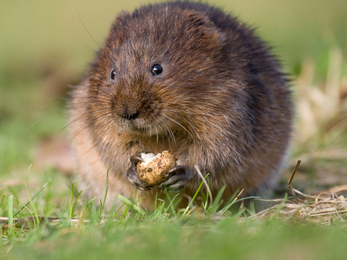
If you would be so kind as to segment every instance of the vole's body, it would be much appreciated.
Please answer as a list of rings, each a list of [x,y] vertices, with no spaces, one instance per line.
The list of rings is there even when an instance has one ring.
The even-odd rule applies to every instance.
[[[104,44],[84,81],[74,90],[71,111],[73,146],[76,152],[79,167],[78,171],[84,185],[83,190],[92,196],[103,198],[107,171],[109,167],[109,185],[108,198],[113,201],[119,193],[129,198],[136,193],[128,178],[127,171],[132,167],[129,158],[141,152],[159,153],[170,148],[184,169],[179,173],[188,177],[179,179],[182,188],[181,194],[193,195],[201,181],[193,167],[198,166],[203,174],[210,174],[210,187],[214,195],[222,186],[227,185],[224,195],[226,200],[238,189],[243,189],[250,194],[269,184],[278,173],[283,163],[290,137],[292,117],[292,106],[288,84],[275,59],[264,44],[243,24],[218,10],[201,4],[184,2],[172,2],[143,7],[130,14],[123,12],[116,19]],[[142,191],[144,205],[151,205],[154,201],[153,191]],[[153,73],[154,64],[159,64],[163,70],[160,74]]]

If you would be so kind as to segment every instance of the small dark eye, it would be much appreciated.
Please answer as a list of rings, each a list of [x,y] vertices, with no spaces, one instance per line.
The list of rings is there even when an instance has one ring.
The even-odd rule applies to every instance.
[[[111,75],[111,79],[114,80],[116,76],[116,71],[114,70],[112,70]]]
[[[155,64],[155,66],[154,64],[151,71],[153,75],[158,75],[162,73],[163,69],[159,64]]]

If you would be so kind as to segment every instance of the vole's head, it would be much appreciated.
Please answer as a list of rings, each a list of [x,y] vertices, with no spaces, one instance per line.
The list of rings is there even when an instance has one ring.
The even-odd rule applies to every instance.
[[[89,77],[88,107],[90,124],[97,128],[118,133],[124,132],[142,135],[155,135],[172,131],[186,131],[193,126],[194,122],[200,122],[204,120],[204,116],[212,113],[211,108],[219,109],[224,90],[222,82],[228,72],[223,56],[224,39],[223,35],[209,18],[202,13],[190,10],[183,10],[177,7],[173,8],[169,5],[144,7],[131,14],[123,12],[115,19],[105,43],[92,67]],[[216,98],[219,102],[213,102]]]

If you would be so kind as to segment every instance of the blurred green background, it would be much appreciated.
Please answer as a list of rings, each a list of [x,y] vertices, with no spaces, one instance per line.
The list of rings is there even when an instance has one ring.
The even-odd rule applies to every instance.
[[[0,4],[0,182],[6,182],[10,186],[23,185],[23,178],[29,165],[33,163],[32,174],[54,178],[56,171],[71,176],[72,169],[67,157],[68,149],[67,132],[64,127],[67,123],[66,103],[69,87],[78,83],[108,31],[110,23],[120,10],[131,11],[138,6],[154,1],[115,1],[107,0],[93,1],[89,0],[59,1],[36,0],[32,1],[6,1],[2,0]],[[226,1],[217,1],[207,1],[237,16],[251,26],[257,28],[257,33],[273,47],[273,51],[282,60],[285,71],[292,77],[295,102],[299,104],[297,112],[297,132],[295,136],[292,155],[289,164],[289,169],[297,159],[308,158],[302,165],[305,176],[316,176],[327,168],[339,172],[345,172],[346,146],[346,113],[347,73],[346,59],[347,49],[347,0],[292,0],[288,1],[268,0],[242,0]],[[316,151],[324,154],[310,164],[310,160],[317,158]],[[336,97],[330,97],[330,82]],[[325,109],[334,112],[324,117]],[[330,102],[333,108],[325,107]],[[325,151],[330,156],[324,156]]]
[[[142,4],[149,3],[154,1],[113,1],[109,0],[93,1],[88,0],[82,1],[2,1],[0,13],[0,32],[1,46],[0,50],[1,68],[20,65],[27,71],[30,63],[31,67],[44,59],[55,58],[59,57],[64,60],[64,66],[76,67],[82,72],[86,62],[90,61],[97,46],[85,30],[83,24],[99,44],[101,44],[115,15],[121,10],[131,11]],[[333,45],[338,45],[345,53],[347,49],[347,21],[346,16],[347,4],[346,0],[307,0],[301,1],[297,0],[283,1],[269,0],[227,1],[220,0],[216,1],[207,1],[235,15],[252,26],[258,28],[258,33],[275,48],[275,53],[279,55],[285,63],[291,66],[301,62],[304,57],[314,57],[319,62],[323,62],[326,55],[326,49]]]

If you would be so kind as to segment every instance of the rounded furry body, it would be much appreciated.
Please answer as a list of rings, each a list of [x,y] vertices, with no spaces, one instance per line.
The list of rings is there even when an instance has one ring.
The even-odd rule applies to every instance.
[[[190,176],[180,192],[192,197],[201,181],[194,169],[197,165],[204,175],[209,174],[209,182],[212,193],[216,194],[221,187],[227,185],[223,196],[226,201],[237,189],[245,189],[245,194],[251,194],[269,185],[278,174],[282,166],[289,143],[292,127],[292,105],[288,83],[277,61],[263,42],[243,23],[215,8],[200,3],[170,2],[142,7],[131,14],[123,12],[117,16],[103,45],[83,82],[73,90],[70,114],[72,139],[84,192],[99,199],[104,196],[107,171],[109,167],[109,183],[108,200],[113,201],[119,193],[130,198],[136,191],[127,178],[127,171],[131,166],[129,158],[141,152],[159,153],[170,149]],[[149,207],[154,204],[154,191],[141,191],[143,205]],[[163,71],[159,74],[152,73],[154,66],[159,64]]]

